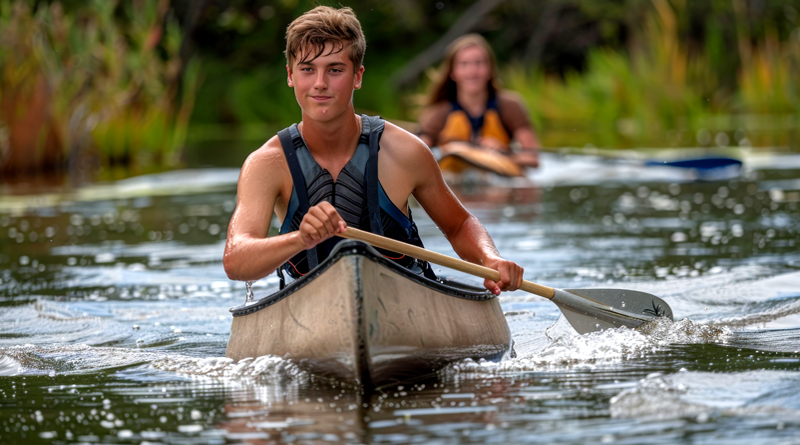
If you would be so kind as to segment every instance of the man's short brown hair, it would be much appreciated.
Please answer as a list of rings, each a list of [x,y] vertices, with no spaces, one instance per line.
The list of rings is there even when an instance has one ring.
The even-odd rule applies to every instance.
[[[366,43],[360,24],[352,9],[348,7],[337,9],[326,6],[318,6],[294,20],[288,27],[286,33],[287,44],[285,53],[290,70],[297,58],[301,62],[309,62],[323,55],[326,43],[331,43],[332,47],[329,53],[324,55],[337,53],[346,49],[356,71],[362,66]]]

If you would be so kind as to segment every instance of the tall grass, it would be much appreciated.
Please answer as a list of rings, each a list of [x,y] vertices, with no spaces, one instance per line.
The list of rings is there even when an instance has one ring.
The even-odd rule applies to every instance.
[[[628,52],[604,48],[595,49],[590,52],[586,71],[569,73],[562,78],[548,76],[513,64],[504,70],[505,86],[522,94],[530,108],[534,122],[543,130],[541,136],[545,145],[554,146],[591,144],[609,147],[736,145],[797,145],[796,137],[800,127],[800,28],[788,40],[780,41],[773,31],[753,39],[741,26],[737,51],[742,62],[738,69],[737,84],[733,90],[721,85],[721,74],[714,69],[712,58],[719,57],[718,51],[730,50],[710,43],[704,51],[691,51],[679,37],[675,9],[665,0],[653,0],[652,11],[642,25],[641,38]]]
[[[61,170],[91,162],[101,166],[146,169],[156,166],[175,166],[180,160],[180,152],[185,139],[199,75],[197,62],[182,67],[179,55],[181,34],[176,20],[168,15],[168,0],[140,1],[91,0],[87,5],[70,14],[57,2],[39,5],[34,11],[26,1],[0,1],[0,166],[4,175],[22,174],[44,170]]]

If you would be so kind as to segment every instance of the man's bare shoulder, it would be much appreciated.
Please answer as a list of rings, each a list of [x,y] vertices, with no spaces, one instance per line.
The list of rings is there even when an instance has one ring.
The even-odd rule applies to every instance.
[[[401,210],[406,208],[408,197],[419,190],[437,182],[437,175],[441,179],[441,173],[437,163],[431,151],[420,138],[387,121],[381,140],[379,156],[379,176],[388,196]]]
[[[244,186],[247,190],[251,185],[260,188],[267,186],[276,190],[283,188],[283,184],[290,175],[283,151],[278,137],[274,136],[260,147],[251,153],[244,162],[240,173],[239,182],[240,188]]]
[[[265,168],[274,169],[276,164],[285,164],[285,157],[278,136],[273,136],[259,148],[250,153],[244,163],[243,169],[256,169],[260,170]]]
[[[397,156],[405,158],[417,159],[421,158],[432,158],[432,154],[429,148],[419,137],[396,125],[386,120],[384,132],[381,138],[381,151],[385,150],[394,157]]]

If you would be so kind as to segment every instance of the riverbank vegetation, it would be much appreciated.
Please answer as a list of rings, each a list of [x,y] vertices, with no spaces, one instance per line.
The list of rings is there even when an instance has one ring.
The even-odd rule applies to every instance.
[[[178,56],[182,38],[177,22],[169,17],[169,1],[122,2],[93,0],[78,8],[65,8],[60,2],[42,3],[34,8],[24,1],[4,2],[0,5],[0,160],[3,178],[48,171],[77,173],[85,169],[113,172],[119,168],[125,170],[121,174],[135,173],[155,166],[166,167],[179,165],[180,148],[184,147],[199,69],[197,63],[184,63]]]
[[[800,144],[800,41],[800,24],[796,11],[790,5],[785,8],[785,24],[794,19],[794,26],[781,33],[777,23],[766,19],[761,28],[748,26],[744,1],[733,1],[730,8],[721,8],[706,19],[703,40],[693,43],[681,28],[689,26],[688,4],[676,7],[665,0],[654,0],[652,10],[645,16],[637,39],[625,48],[593,48],[588,51],[586,67],[583,71],[572,70],[559,77],[513,63],[505,69],[506,85],[524,96],[531,109],[532,117],[544,131],[541,136],[552,146],[591,144],[606,147],[760,146],[797,148]]]
[[[472,0],[391,2],[368,0],[358,2],[321,2],[354,7],[368,39],[363,90],[354,93],[357,110],[404,122],[414,122],[420,101],[448,42],[465,32],[479,32],[489,40],[497,52],[505,85],[524,96],[544,145],[551,147],[592,145],[605,148],[727,146],[800,147],[800,0],[781,2],[738,0],[691,2],[683,0],[570,1]],[[44,170],[71,171],[85,167],[127,174],[177,166],[187,162],[211,164],[226,156],[235,156],[234,165],[278,129],[299,119],[299,109],[285,80],[284,31],[290,21],[319,2],[291,0],[276,2],[245,0],[20,1],[1,0],[0,15],[0,167],[4,178]]]

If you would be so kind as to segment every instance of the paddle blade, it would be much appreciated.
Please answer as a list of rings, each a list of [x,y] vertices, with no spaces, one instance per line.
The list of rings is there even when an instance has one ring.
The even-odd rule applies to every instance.
[[[672,311],[668,304],[660,298],[644,292],[621,289],[556,289],[552,301],[558,305],[571,325],[581,334],[625,326],[633,328],[659,317],[673,318]]]
[[[731,179],[737,177],[741,174],[742,165],[742,161],[733,158],[721,157],[711,157],[707,158],[688,159],[669,161],[651,161],[645,162],[645,165],[654,166],[667,166],[694,170],[697,176],[697,180],[706,181],[714,181]]]
[[[726,157],[706,157],[704,158],[685,159],[668,161],[647,161],[644,165],[657,166],[662,165],[681,168],[702,169],[711,169],[724,168],[733,166],[737,167],[741,167],[743,163],[737,159]]]

